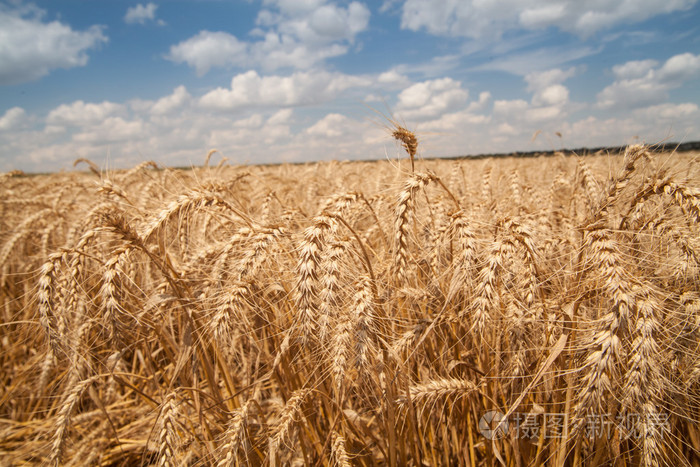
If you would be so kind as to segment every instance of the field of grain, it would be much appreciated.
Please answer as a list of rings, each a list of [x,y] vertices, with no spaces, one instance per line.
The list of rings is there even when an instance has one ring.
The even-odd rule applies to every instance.
[[[257,167],[211,166],[182,171],[142,164],[128,171],[60,173],[40,176],[0,175],[0,366],[0,464],[5,465],[469,465],[700,465],[700,167],[697,153],[657,152],[634,145],[621,154],[445,161],[410,161],[342,162]]]

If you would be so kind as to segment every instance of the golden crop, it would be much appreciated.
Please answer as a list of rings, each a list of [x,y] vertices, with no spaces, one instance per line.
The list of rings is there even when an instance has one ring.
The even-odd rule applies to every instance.
[[[13,173],[0,177],[0,338],[0,463],[74,465],[537,465],[694,465],[700,462],[700,235],[700,171],[695,154],[660,152],[633,145],[622,154],[446,161],[387,162],[327,162],[301,165],[204,167],[187,171],[164,169],[147,162],[127,171],[75,173],[30,176]],[[404,146],[415,149],[412,139],[401,133]]]

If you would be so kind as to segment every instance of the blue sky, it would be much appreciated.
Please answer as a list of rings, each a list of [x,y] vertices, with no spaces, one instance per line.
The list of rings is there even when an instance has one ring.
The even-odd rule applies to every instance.
[[[201,164],[208,150],[215,148],[233,164],[338,159],[380,159],[401,154],[383,127],[389,123],[372,109],[393,117],[419,134],[421,156],[432,157],[648,142],[700,140],[700,8],[695,0],[624,0],[613,2],[582,2],[578,0],[493,0],[488,2],[460,0],[389,0],[382,2],[315,0],[173,0],[143,3],[117,0],[49,0],[33,1],[0,1],[0,170],[50,171],[70,168],[76,157],[87,157],[106,168],[130,167],[145,159],[171,166]]]

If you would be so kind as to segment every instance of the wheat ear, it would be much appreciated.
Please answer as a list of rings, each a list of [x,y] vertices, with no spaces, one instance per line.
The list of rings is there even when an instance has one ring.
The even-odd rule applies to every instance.
[[[52,442],[51,454],[49,458],[49,464],[54,465],[60,465],[65,443],[66,434],[71,422],[71,414],[76,404],[87,387],[95,381],[97,377],[90,377],[75,384],[62,404],[57,416],[58,418],[55,427]]]
[[[660,324],[657,318],[659,304],[655,297],[649,292],[645,292],[636,300],[637,316],[635,327],[635,338],[632,344],[627,365],[626,381],[623,390],[625,396],[622,400],[631,412],[638,416],[636,429],[641,438],[642,444],[642,465],[650,467],[659,465],[661,434],[655,419],[659,414],[659,404],[661,396],[666,391],[665,378],[661,365],[661,353],[657,340],[657,336],[660,330]]]
[[[280,450],[283,444],[289,437],[294,424],[299,414],[306,399],[311,391],[308,389],[299,389],[294,392],[287,402],[280,415],[279,421],[273,429],[270,441],[270,458],[276,458],[276,455]]]
[[[584,412],[602,410],[601,404],[604,393],[609,393],[612,389],[611,376],[620,351],[620,328],[626,328],[630,313],[634,306],[633,288],[629,275],[623,267],[619,252],[608,230],[596,230],[588,233],[586,243],[591,252],[591,259],[603,284],[603,289],[611,304],[606,314],[602,317],[589,345],[589,352],[583,367],[586,371],[583,381],[583,386],[579,391],[575,414],[576,427],[580,426]]]
[[[331,435],[331,439],[332,443],[331,447],[334,464],[338,467],[351,467],[351,463],[346,450],[346,443],[345,438],[341,435],[334,431]]]
[[[229,424],[229,426],[224,435],[225,443],[222,448],[225,455],[218,463],[216,467],[225,467],[234,465],[239,447],[246,436],[246,434],[249,412],[252,407],[253,401],[249,400],[239,409],[234,412]]]
[[[176,409],[176,394],[171,391],[166,397],[161,406],[160,417],[160,424],[158,454],[158,465],[164,467],[175,467],[178,463],[176,458],[177,450],[177,438],[176,425],[177,421]]]
[[[396,210],[395,232],[396,250],[395,266],[398,283],[405,287],[408,276],[408,232],[412,211],[413,200],[418,190],[427,185],[434,177],[428,174],[414,173],[408,179],[399,195]]]
[[[306,229],[301,247],[301,252],[297,270],[296,300],[299,324],[301,329],[301,338],[304,343],[313,340],[318,324],[319,313],[318,296],[318,286],[321,263],[329,232],[337,229],[337,222],[334,218],[322,214],[314,219],[313,225]]]
[[[433,404],[440,400],[449,399],[457,399],[469,396],[477,390],[478,386],[469,380],[457,378],[441,378],[422,383],[411,385],[408,390],[408,396],[399,398],[397,402],[400,406],[405,407],[409,399],[414,403],[424,405]]]

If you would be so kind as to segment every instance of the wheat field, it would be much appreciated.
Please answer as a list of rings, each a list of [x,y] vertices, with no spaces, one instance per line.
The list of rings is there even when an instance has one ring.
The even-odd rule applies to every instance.
[[[0,464],[5,465],[426,465],[700,465],[700,169],[695,155],[630,146],[623,153],[522,158],[413,161],[417,143],[399,134],[412,159],[375,162],[327,162],[299,165],[257,166],[208,165],[190,170],[167,169],[148,162],[125,171],[84,171],[31,176],[11,172],[0,176],[0,303],[1,307]]]

